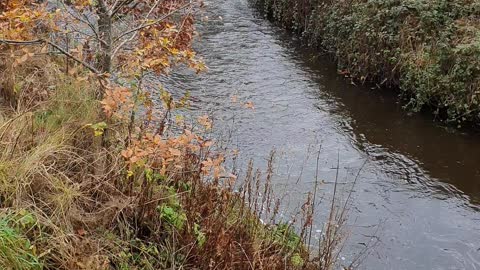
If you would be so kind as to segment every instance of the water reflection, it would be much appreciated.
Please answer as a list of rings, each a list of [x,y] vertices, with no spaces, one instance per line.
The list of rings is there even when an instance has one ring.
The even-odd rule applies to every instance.
[[[430,116],[422,115],[411,115],[405,112],[397,102],[395,94],[392,90],[370,89],[350,85],[336,74],[334,66],[321,60],[313,61],[308,57],[312,52],[297,45],[290,43],[297,58],[315,74],[323,75],[310,77],[324,87],[321,89],[336,97],[337,103],[341,103],[341,109],[330,112],[340,115],[342,119],[350,119],[341,127],[347,132],[352,133],[352,140],[356,143],[357,147],[379,162],[386,171],[395,175],[410,183],[416,183],[445,192],[447,196],[461,196],[466,195],[474,205],[480,203],[480,151],[480,141],[477,134],[469,134],[453,131],[434,123]],[[312,93],[318,98],[324,98],[324,93]],[[450,185],[444,185],[435,181],[440,181]]]

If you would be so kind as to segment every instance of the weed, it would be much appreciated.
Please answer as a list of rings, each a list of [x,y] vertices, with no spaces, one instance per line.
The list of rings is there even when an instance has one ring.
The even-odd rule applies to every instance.
[[[12,215],[3,215],[0,219],[0,267],[3,269],[15,269],[24,270],[43,269],[39,259],[35,254],[35,248],[14,226],[18,223],[19,227],[25,227],[31,225],[33,219],[31,215],[25,215],[17,220],[16,221]]]

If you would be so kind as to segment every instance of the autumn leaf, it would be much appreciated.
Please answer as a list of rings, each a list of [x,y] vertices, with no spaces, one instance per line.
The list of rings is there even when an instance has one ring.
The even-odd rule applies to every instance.
[[[130,148],[124,150],[123,151],[122,149],[121,154],[124,158],[129,159],[131,156],[132,158],[133,152],[134,151]]]
[[[77,234],[80,236],[85,236],[87,233],[85,229],[81,228],[79,229],[77,229]]]
[[[198,117],[198,121],[206,130],[210,130],[212,127],[213,122],[212,124],[212,122],[207,115],[202,116]]]
[[[215,143],[211,140],[209,140],[203,143],[203,147],[207,147],[206,148],[210,147]]]
[[[171,155],[176,156],[181,156],[181,151],[177,149],[173,148],[169,148],[169,151]]]
[[[252,101],[249,101],[245,103],[244,106],[245,108],[254,110],[254,108],[255,110],[254,105]]]

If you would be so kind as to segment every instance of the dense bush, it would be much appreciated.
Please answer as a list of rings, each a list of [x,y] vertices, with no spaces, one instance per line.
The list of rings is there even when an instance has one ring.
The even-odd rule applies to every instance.
[[[253,0],[257,6],[271,19],[301,34],[310,45],[320,47],[335,55],[342,73],[348,74],[356,79],[399,88],[408,108],[417,111],[425,108],[432,109],[444,119],[451,123],[474,122],[478,123],[480,119],[479,92],[480,72],[480,2],[472,0],[341,0],[337,1],[325,0]]]

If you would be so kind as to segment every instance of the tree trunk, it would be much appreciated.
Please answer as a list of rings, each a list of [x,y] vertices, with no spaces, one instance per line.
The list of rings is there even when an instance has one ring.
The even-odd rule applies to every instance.
[[[98,70],[104,73],[111,73],[112,65],[112,19],[104,3],[102,1],[98,8],[99,12],[96,14],[99,16],[98,25],[100,49],[99,55],[97,60]],[[105,177],[107,170],[107,158],[106,141],[108,129],[105,129],[103,135],[94,138],[94,144],[96,163],[94,174],[98,177]],[[104,89],[101,89],[98,99],[103,99]]]
[[[98,61],[98,67],[102,72],[109,73],[111,72],[112,64],[112,20],[110,15],[107,10],[102,10],[98,13],[99,17],[98,23],[100,40],[100,49],[101,49]]]

